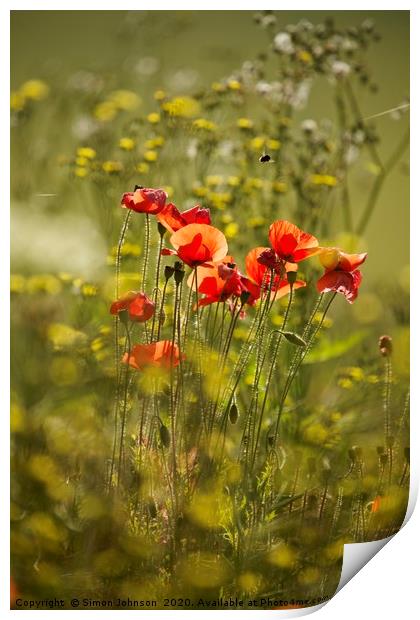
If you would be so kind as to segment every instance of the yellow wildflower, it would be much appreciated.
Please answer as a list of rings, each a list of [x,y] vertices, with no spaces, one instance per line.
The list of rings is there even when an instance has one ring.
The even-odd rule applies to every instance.
[[[265,138],[261,136],[255,136],[250,142],[250,148],[256,151],[260,151],[264,148],[265,144]],[[245,120],[247,119],[242,119]]]
[[[45,99],[49,93],[49,89],[48,85],[44,82],[40,80],[34,79],[26,82],[21,86],[20,90],[20,94],[26,99],[35,100],[37,101]]]
[[[96,156],[96,152],[93,148],[89,147],[79,147],[76,152],[76,153],[78,157],[82,157],[90,160],[95,158]]]
[[[229,239],[233,238],[237,236],[239,229],[239,225],[235,222],[231,222],[225,227],[225,231],[224,232],[226,237]]]
[[[223,177],[219,175],[210,175],[206,177],[206,185],[211,186],[217,186],[222,184],[223,182]]]
[[[130,151],[134,149],[135,145],[135,141],[131,138],[127,137],[124,137],[119,140],[119,147],[123,150]]]
[[[213,82],[211,86],[212,90],[213,90],[216,92],[221,92],[225,91],[225,87],[222,83],[218,82]]]
[[[333,187],[337,185],[337,179],[335,176],[324,174],[313,174],[311,175],[310,176],[310,182],[315,185],[323,185],[329,187]]]
[[[109,101],[105,101],[96,105],[93,112],[95,117],[100,121],[107,122],[112,121],[116,117],[117,113],[117,106],[113,102]]]
[[[309,52],[305,50],[299,50],[297,56],[299,60],[306,64],[308,64],[312,63],[313,59],[312,54]]]
[[[88,170],[84,167],[79,167],[79,166],[75,168],[74,172],[75,176],[79,177],[80,178],[84,178],[87,176],[88,172]]]
[[[154,95],[154,99],[158,101],[163,101],[161,100],[165,99],[166,95],[165,91],[161,89],[159,89],[155,91]]]
[[[272,188],[274,192],[279,193],[285,193],[287,190],[287,185],[285,182],[279,181],[274,181],[272,185]]]
[[[203,118],[200,118],[193,121],[193,126],[198,129],[203,129],[203,130],[211,132],[216,130],[217,128],[216,124],[211,121],[208,120]]]
[[[152,163],[152,162],[156,162],[158,158],[158,154],[156,151],[152,150],[149,150],[145,152],[143,156],[146,161]]]
[[[187,96],[182,97],[176,97],[162,104],[162,109],[166,112],[171,116],[186,118],[190,118],[194,117],[198,115],[200,111],[200,103],[191,97]]]
[[[20,111],[24,108],[25,102],[25,97],[19,92],[15,91],[11,93],[10,106],[12,110],[16,111]]]
[[[227,83],[229,89],[232,90],[236,91],[241,90],[242,86],[240,82],[237,80],[233,79],[228,81],[228,85]]]
[[[267,148],[272,151],[279,150],[281,146],[281,142],[278,140],[273,139],[269,139],[267,142]]]
[[[127,90],[117,90],[112,93],[109,97],[109,101],[113,103],[118,109],[123,110],[134,110],[140,105],[141,101],[140,97],[135,93],[131,91]]]
[[[104,162],[103,161],[102,168],[105,172],[109,174],[116,173],[122,171],[123,167],[121,162],[117,161],[108,160]]]
[[[197,185],[193,187],[193,192],[195,196],[200,197],[205,197],[208,193],[208,188],[205,187],[200,185]]]
[[[12,274],[10,280],[10,289],[12,293],[23,293],[25,289],[25,277],[19,274]]]
[[[237,120],[237,126],[241,129],[252,129],[253,125],[253,123],[251,119],[242,117]]]
[[[232,187],[236,187],[240,185],[240,178],[237,176],[229,176],[227,181],[228,185]]]
[[[160,117],[159,113],[154,112],[147,114],[147,121],[151,124],[156,124],[160,122]]]
[[[144,174],[148,173],[150,168],[148,164],[146,162],[142,162],[138,164],[137,163],[136,169],[138,173]]]

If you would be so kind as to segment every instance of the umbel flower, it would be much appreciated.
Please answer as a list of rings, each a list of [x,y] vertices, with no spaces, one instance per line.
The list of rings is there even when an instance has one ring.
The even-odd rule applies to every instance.
[[[185,359],[177,344],[173,344],[171,340],[162,340],[157,342],[153,342],[149,344],[140,344],[136,345],[127,353],[123,357],[122,361],[137,370],[142,370],[148,367],[156,367],[164,369],[169,369],[178,366],[181,359]]]
[[[110,309],[111,314],[116,315],[120,312],[126,310],[128,314],[129,319],[134,322],[145,322],[153,316],[155,309],[155,303],[143,292],[130,291],[112,303]]]
[[[184,226],[177,231],[170,237],[170,243],[176,250],[165,249],[161,251],[163,255],[177,255],[181,261],[193,268],[202,265],[212,262],[220,262],[227,255],[228,247],[226,239],[223,233],[215,227],[205,224],[193,224],[195,223]]]
[[[173,233],[187,225],[195,223],[202,224],[206,224],[210,225],[211,223],[210,213],[208,209],[200,207],[200,205],[197,205],[190,209],[183,212],[180,212],[174,204],[169,203],[158,213],[157,218],[160,223],[168,230]]]
[[[338,293],[343,294],[349,303],[353,303],[358,295],[358,290],[362,280],[361,272],[357,269],[366,259],[368,253],[354,254],[348,254],[343,252],[337,248],[321,248],[321,252],[319,258],[321,263],[325,269],[324,275],[317,281],[317,288],[320,293],[334,291]]]
[[[158,214],[164,207],[167,199],[167,195],[165,191],[161,189],[154,189],[139,187],[136,186],[135,192],[128,192],[123,194],[121,202],[121,207],[130,209],[139,213],[144,213],[154,215]]]

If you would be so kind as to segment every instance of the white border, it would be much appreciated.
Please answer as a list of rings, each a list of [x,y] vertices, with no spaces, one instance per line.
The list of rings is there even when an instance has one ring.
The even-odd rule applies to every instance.
[[[353,618],[355,614],[362,614],[365,618],[379,616],[384,620],[392,618],[397,614],[410,618],[416,606],[420,513],[418,509],[404,528],[368,566],[352,579],[352,584],[338,593],[320,612],[319,618]],[[3,402],[1,422],[3,426],[0,436],[0,453],[4,461],[2,472],[2,490],[4,494],[0,515],[2,531],[2,545],[0,583],[0,609],[7,614],[14,613],[8,609],[9,593],[9,514],[8,509],[9,483],[8,471],[9,455],[9,428],[7,412],[9,408],[9,233],[10,221],[7,205],[10,194],[9,145],[9,104],[10,82],[2,79],[1,115],[4,156],[1,160],[3,206],[2,221],[0,226],[1,326],[0,371],[0,392]],[[0,34],[1,58],[4,63],[3,76],[9,74],[9,10],[145,10],[256,10],[261,8],[256,1],[230,2],[215,0],[210,4],[187,2],[170,3],[155,0],[152,6],[132,1],[125,1],[123,7],[107,0],[86,3],[76,0],[66,6],[57,7],[51,0],[36,3],[21,1],[2,3],[0,10]],[[418,67],[413,68],[416,59],[420,58],[419,40],[420,36],[418,12],[415,1],[394,3],[388,1],[367,3],[357,0],[337,6],[337,2],[327,1],[315,7],[313,3],[294,1],[291,7],[267,0],[264,4],[264,9],[303,10],[411,10],[411,88],[412,152],[414,156],[413,170],[419,161],[418,153],[419,135],[418,106]],[[417,232],[420,228],[420,204],[418,187],[413,176],[411,184],[411,260],[414,285],[411,294],[412,317],[420,316],[419,294],[416,280],[420,271]],[[418,389],[414,383],[411,397],[412,455],[410,507],[408,513],[412,512],[417,494],[420,468],[420,450],[413,449],[418,446],[420,405]],[[411,372],[413,377],[420,377],[418,358],[416,354],[420,349],[419,323],[412,320],[412,339]],[[144,611],[156,619],[165,612],[155,611]],[[280,612],[282,618],[288,615],[303,615],[297,611]],[[74,612],[65,610],[54,614],[50,618]],[[195,612],[195,614],[219,614],[219,611]],[[113,618],[122,616],[122,611],[114,609]],[[259,617],[266,616],[267,611],[254,611]],[[242,611],[229,611],[239,615]],[[180,609],[171,613],[183,613]],[[39,615],[44,611],[33,611]],[[97,615],[101,611],[91,611]]]

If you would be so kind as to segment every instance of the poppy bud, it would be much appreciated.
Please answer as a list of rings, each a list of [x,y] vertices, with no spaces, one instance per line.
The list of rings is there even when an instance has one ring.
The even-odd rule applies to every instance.
[[[159,222],[158,223],[158,231],[161,238],[163,238],[163,237],[166,232],[166,228]]]
[[[245,305],[249,299],[251,295],[252,294],[248,291],[242,291],[240,298],[242,306],[243,305]]]
[[[234,403],[233,403],[230,408],[229,415],[229,419],[232,424],[236,424],[239,415],[237,405]]]
[[[173,275],[175,270],[173,267],[169,266],[165,266],[164,272],[164,276],[167,282]]]
[[[124,325],[128,325],[129,319],[129,313],[127,309],[123,309],[118,312],[119,321],[120,320]]]
[[[391,355],[392,351],[392,339],[389,335],[384,335],[379,338],[379,346],[380,354],[384,357],[388,357]]]
[[[286,332],[282,332],[282,333],[286,339],[287,340],[293,344],[297,346],[304,347],[308,344],[307,343],[306,341],[296,334],[292,332],[284,331]]]
[[[175,265],[175,270],[174,275],[175,281],[177,285],[181,284],[185,275],[185,272],[183,268],[182,263],[176,262]]]
[[[286,275],[287,275],[287,278],[288,282],[291,286],[296,282],[297,276],[297,272],[295,271],[288,271]]]
[[[159,431],[160,439],[162,444],[165,448],[169,448],[169,447],[171,443],[171,438],[169,430],[164,424],[161,424]]]

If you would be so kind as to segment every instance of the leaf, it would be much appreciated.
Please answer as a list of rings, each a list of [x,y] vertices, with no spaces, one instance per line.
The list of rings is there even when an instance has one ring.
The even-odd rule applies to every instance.
[[[304,361],[305,364],[309,364],[313,363],[322,362],[337,358],[345,354],[361,342],[364,338],[366,334],[366,330],[360,330],[343,339],[332,341],[328,339],[324,339],[317,342],[313,349],[309,352]]]
[[[304,347],[307,345],[307,342],[302,338],[295,333],[294,332],[284,331],[285,332],[281,332],[288,341],[297,346]]]

